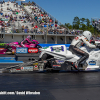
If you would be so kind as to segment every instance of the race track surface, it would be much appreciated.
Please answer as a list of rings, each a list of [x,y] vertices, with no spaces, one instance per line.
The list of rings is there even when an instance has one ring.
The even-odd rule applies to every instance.
[[[36,91],[40,92],[40,95],[0,95],[0,99],[3,100],[100,100],[100,73],[98,72],[93,72],[91,73],[43,73],[19,74],[0,74],[0,91],[13,91],[11,92],[18,91],[29,91],[33,92]]]
[[[50,73],[44,72],[46,73],[27,73],[21,74],[15,73],[17,74],[5,73],[1,73],[0,76],[0,92],[3,91],[9,92],[13,92],[17,91],[19,92],[26,91],[24,92],[29,91],[33,92],[35,91],[40,92],[40,95],[5,95],[7,94],[3,95],[0,94],[0,100],[100,100],[100,72],[75,72],[57,73]],[[1,69],[3,67],[11,66],[8,64],[0,64]],[[21,58],[24,62],[25,57]]]

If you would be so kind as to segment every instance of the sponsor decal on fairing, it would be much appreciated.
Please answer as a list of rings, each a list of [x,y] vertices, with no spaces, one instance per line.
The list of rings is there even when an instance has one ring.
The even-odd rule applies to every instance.
[[[53,65],[53,67],[61,67],[61,65]]]
[[[51,47],[51,51],[60,52],[60,51],[64,51],[64,47],[62,46],[60,47]]]
[[[47,61],[45,60],[42,62],[47,63]]]
[[[9,46],[20,47],[19,45],[11,44],[9,44]]]
[[[57,64],[63,64],[65,62],[62,60],[55,60]]]
[[[89,65],[96,65],[96,61],[92,61],[94,60],[90,61],[89,60]]]
[[[33,63],[33,65],[38,65],[38,63]]]
[[[20,72],[22,70],[19,68],[17,69],[13,68],[15,69],[10,69],[10,72]]]
[[[26,67],[21,67],[21,69],[33,69],[33,66],[28,66]]]
[[[86,68],[86,70],[91,70],[91,68]]]
[[[25,67],[21,67],[21,71],[33,71],[33,66],[27,66]]]
[[[34,67],[34,70],[38,70],[38,66],[36,64]]]

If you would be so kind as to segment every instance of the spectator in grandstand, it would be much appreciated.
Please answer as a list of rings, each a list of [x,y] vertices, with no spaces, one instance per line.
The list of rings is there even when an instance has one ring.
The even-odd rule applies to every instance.
[[[3,4],[4,3],[6,2],[3,0]]]
[[[33,27],[30,31],[32,34],[34,31]]]
[[[18,7],[18,3],[16,3],[16,7]]]
[[[34,31],[37,35],[37,29],[38,28],[34,27]]]
[[[100,40],[99,34],[96,38],[96,40]]]
[[[0,14],[3,15],[3,13],[4,12],[0,11]]]
[[[18,29],[16,29],[16,33],[19,33]]]
[[[8,0],[7,6],[9,6],[9,2]]]
[[[36,16],[34,18],[37,22],[37,16]]]
[[[91,37],[91,40],[95,41],[96,39],[94,35]]]
[[[13,6],[15,7],[15,3]]]
[[[40,34],[41,34],[40,28],[37,28],[37,33]]]
[[[1,10],[2,11],[3,11],[2,7]]]
[[[1,32],[4,32],[4,26],[1,27]]]
[[[0,23],[0,30],[1,32],[1,27],[2,27]]]
[[[8,6],[7,9],[8,10],[9,10]]]
[[[52,29],[48,29],[48,34],[53,34],[53,30]]]
[[[19,19],[22,19],[21,15],[20,17],[19,15]]]
[[[25,19],[23,23],[26,23]]]
[[[38,28],[37,24],[36,26],[35,24],[35,28]]]
[[[92,22],[94,25],[95,21],[94,18]]]
[[[25,27],[24,26],[23,24],[22,28],[22,32],[23,32]]]
[[[95,28],[97,25],[97,20],[95,20]]]
[[[34,22],[32,22],[32,27],[34,27]]]
[[[100,24],[100,20],[99,18],[98,24]]]
[[[2,5],[1,3],[1,7],[4,7]]]
[[[10,19],[10,21],[13,21],[13,16],[11,14]]]
[[[28,29],[28,26],[26,26],[24,27]]]
[[[24,33],[28,33],[28,29],[26,27],[24,30]]]
[[[15,34],[16,32],[16,28],[14,26],[13,31]]]

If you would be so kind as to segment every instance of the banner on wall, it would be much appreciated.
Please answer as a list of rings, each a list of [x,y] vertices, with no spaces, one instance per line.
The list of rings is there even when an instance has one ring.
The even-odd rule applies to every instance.
[[[36,48],[29,48],[28,51],[28,53],[38,53],[38,49]]]
[[[28,53],[28,48],[16,48],[16,53]]]

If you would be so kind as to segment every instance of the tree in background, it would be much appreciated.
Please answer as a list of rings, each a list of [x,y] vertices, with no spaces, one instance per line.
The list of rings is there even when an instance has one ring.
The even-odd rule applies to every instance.
[[[87,28],[86,23],[85,25],[86,19],[85,18],[81,18],[80,21],[80,28],[78,29],[85,31]]]
[[[76,16],[77,17],[74,17],[73,21],[73,25],[72,25],[69,23],[65,23],[65,26],[69,28],[70,29],[83,30],[83,31],[87,30],[94,34],[95,32],[95,35],[100,34],[100,32],[92,26],[92,25],[89,19],[87,18],[88,19],[84,18],[80,18]]]
[[[72,25],[69,24],[71,23],[65,23],[66,24],[64,25],[70,29],[72,29]]]
[[[73,24],[73,29],[79,29],[80,24],[80,20],[79,17],[75,16],[77,17],[74,17]]]

